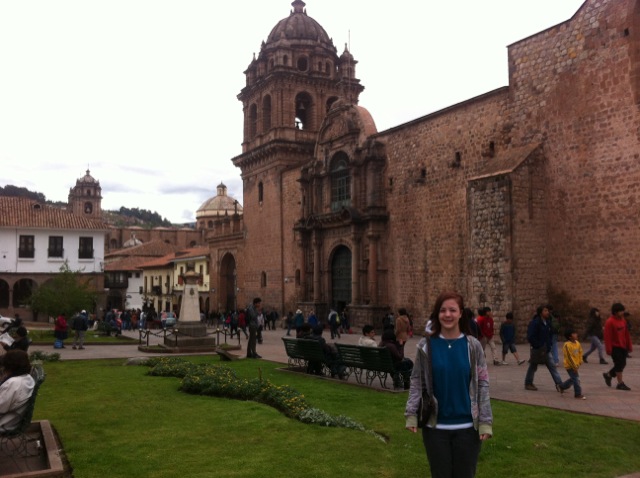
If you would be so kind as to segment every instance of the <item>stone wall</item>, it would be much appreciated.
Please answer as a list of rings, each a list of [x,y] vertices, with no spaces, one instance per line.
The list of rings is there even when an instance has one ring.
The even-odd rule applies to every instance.
[[[404,307],[412,314],[417,324],[425,324],[435,299],[443,289],[455,289],[468,297],[471,291],[469,255],[470,249],[466,190],[468,179],[492,159],[489,154],[491,143],[502,145],[500,119],[504,113],[506,90],[502,89],[380,134],[378,139],[385,143],[388,155],[387,184],[387,205],[390,215],[388,236],[389,292],[390,304],[393,309]]]
[[[640,33],[637,1],[610,1],[587,1],[571,20],[509,46],[510,88],[510,111],[513,141],[518,144],[540,138],[544,143],[544,152],[548,161],[544,190],[550,204],[547,228],[547,260],[549,264],[548,284],[555,289],[565,291],[573,300],[586,302],[607,311],[613,301],[621,301],[633,311],[640,310],[640,270],[635,266],[640,258],[639,237],[640,169],[638,135],[639,118],[637,107]]]

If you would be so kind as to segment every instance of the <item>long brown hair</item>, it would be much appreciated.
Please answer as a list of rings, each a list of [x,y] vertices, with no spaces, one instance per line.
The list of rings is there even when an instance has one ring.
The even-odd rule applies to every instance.
[[[463,313],[464,309],[464,299],[459,293],[452,291],[443,291],[437,298],[433,308],[431,316],[432,326],[432,336],[438,336],[441,331],[441,325],[439,319],[439,313],[443,303],[447,300],[453,299],[460,308],[461,316],[459,322],[459,327],[461,332],[466,335],[470,335],[471,334],[469,317]]]

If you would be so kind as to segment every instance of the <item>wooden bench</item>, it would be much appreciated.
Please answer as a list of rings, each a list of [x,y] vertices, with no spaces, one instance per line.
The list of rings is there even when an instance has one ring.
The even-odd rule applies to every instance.
[[[45,379],[45,374],[41,365],[34,365],[31,370],[31,374],[35,381],[35,385],[22,416],[20,422],[16,428],[10,431],[0,432],[0,452],[8,456],[36,456],[39,452],[38,447],[33,453],[29,451],[29,442],[38,438],[30,438],[27,432],[30,426],[34,411],[37,394],[41,385]]]
[[[387,385],[387,378],[390,374],[392,378],[398,374],[394,366],[391,354],[387,348],[383,347],[370,347],[337,343],[336,347],[340,356],[341,361],[347,368],[347,374],[353,373],[358,383],[370,386],[377,377],[382,388],[389,388]]]
[[[310,372],[310,364],[321,364],[321,373],[324,375],[330,375],[330,370],[327,364],[322,346],[318,340],[300,339],[286,337],[282,337],[287,355],[288,359],[288,366],[292,368],[304,368],[305,371]]]

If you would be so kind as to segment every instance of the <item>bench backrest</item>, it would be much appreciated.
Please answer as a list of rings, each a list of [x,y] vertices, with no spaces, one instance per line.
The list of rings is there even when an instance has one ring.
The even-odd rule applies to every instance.
[[[323,361],[325,358],[322,346],[319,341],[308,339],[298,339],[283,337],[282,339],[284,343],[287,354],[291,358],[314,361]]]
[[[336,347],[338,351],[341,361],[345,366],[359,368],[366,368],[366,363],[360,350],[363,346],[351,345],[347,344],[335,343]]]
[[[297,343],[297,339],[282,337],[285,347],[286,352],[288,357],[296,359],[303,359],[302,353],[298,350]]]
[[[393,373],[395,370],[391,354],[386,347],[372,347],[335,343],[340,356],[341,360],[345,365],[358,368],[389,373]]]

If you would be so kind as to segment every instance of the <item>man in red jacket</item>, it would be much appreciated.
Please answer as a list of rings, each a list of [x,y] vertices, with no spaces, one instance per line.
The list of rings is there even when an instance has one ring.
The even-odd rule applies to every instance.
[[[611,310],[612,315],[605,321],[604,332],[604,338],[606,353],[611,356],[614,364],[612,369],[608,372],[602,373],[606,384],[610,388],[613,376],[617,379],[617,385],[615,389],[629,391],[630,389],[623,381],[623,371],[626,365],[627,354],[632,351],[632,345],[629,330],[624,315],[625,309],[622,303],[613,303]]]
[[[486,345],[488,344],[490,348],[494,365],[501,365],[501,362],[497,360],[496,349],[494,338],[494,321],[491,308],[489,307],[483,307],[478,310],[479,316],[477,321],[481,334],[481,339],[480,339],[486,358]]]

